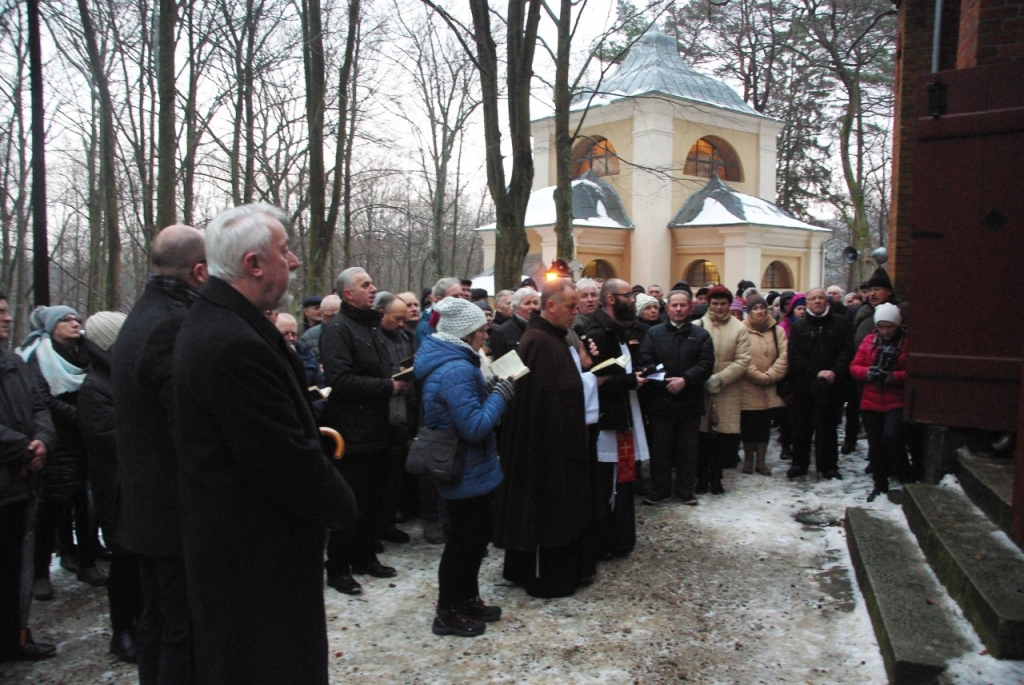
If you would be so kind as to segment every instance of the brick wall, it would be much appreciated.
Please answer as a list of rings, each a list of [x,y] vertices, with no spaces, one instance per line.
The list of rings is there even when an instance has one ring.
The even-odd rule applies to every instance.
[[[957,68],[961,69],[1024,58],[1024,2],[1020,0],[963,0],[960,17],[960,42],[958,51]]]

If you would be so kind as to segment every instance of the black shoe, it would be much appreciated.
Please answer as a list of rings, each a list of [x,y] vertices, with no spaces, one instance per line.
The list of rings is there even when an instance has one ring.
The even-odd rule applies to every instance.
[[[52,644],[29,642],[25,644],[16,646],[14,648],[0,652],[0,661],[38,661],[53,657],[56,653],[56,647]]]
[[[833,479],[838,480],[842,480],[842,476],[838,470],[826,470],[821,474],[824,479],[831,480]]]
[[[409,535],[396,527],[392,526],[391,528],[382,532],[378,535],[379,539],[394,543],[408,543],[411,539]]]
[[[788,479],[793,479],[807,475],[807,469],[803,469],[795,466],[789,469],[786,474]]]
[[[79,567],[78,560],[76,556],[70,554],[60,555],[60,566],[65,570],[72,573],[78,572]]]
[[[856,449],[857,444],[855,439],[853,440],[844,440],[840,449],[841,453],[844,455],[848,455],[853,453]]]
[[[361,585],[349,573],[329,574],[327,580],[327,585],[332,588],[344,594],[351,595],[357,595],[361,594]]]
[[[111,639],[109,651],[124,661],[130,663],[137,663],[136,648],[135,649],[134,637],[129,629],[120,631],[115,631]]]
[[[694,493],[700,495],[708,493],[708,484],[706,481],[702,481],[698,480]]]
[[[889,490],[886,488],[884,489],[876,486],[868,496],[867,498],[867,502],[872,502],[879,496],[886,493]]]
[[[80,568],[77,572],[77,578],[80,582],[84,582],[97,587],[107,586],[109,580],[107,575],[103,574],[99,569],[94,566],[84,568]]]
[[[431,628],[433,633],[440,636],[453,635],[464,637],[477,637],[485,632],[486,626],[484,622],[471,619],[455,609],[438,609]]]
[[[649,495],[642,500],[642,504],[650,506],[656,505],[670,501],[671,497],[666,495]]]
[[[455,604],[455,610],[470,619],[483,622],[494,622],[500,619],[502,615],[502,609],[497,606],[486,605],[479,596],[473,599]]]
[[[352,564],[352,573],[356,575],[370,575],[376,578],[391,578],[397,575],[396,570],[392,567],[385,566],[375,560],[367,565]]]
[[[374,551],[377,555],[385,552],[385,548],[382,542],[378,539],[374,541]]]
[[[711,495],[720,495],[725,493],[721,480],[716,480],[711,483],[710,489]]]
[[[697,506],[698,502],[697,498],[692,494],[688,493],[684,493],[676,498],[684,505],[691,506]]]

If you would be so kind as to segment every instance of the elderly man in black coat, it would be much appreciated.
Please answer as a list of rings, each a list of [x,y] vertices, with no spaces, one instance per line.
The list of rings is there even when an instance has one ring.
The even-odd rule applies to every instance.
[[[328,683],[327,644],[321,563],[325,528],[340,529],[354,518],[355,508],[351,490],[323,454],[299,363],[264,312],[287,307],[290,275],[300,264],[289,248],[283,212],[269,205],[254,204],[223,211],[205,229],[210,279],[183,323],[175,348],[173,366],[175,422],[173,431],[178,449],[185,562],[195,634],[198,682],[222,685],[230,683]]]
[[[380,579],[396,576],[396,570],[379,562],[375,550],[386,506],[390,451],[392,446],[389,423],[391,397],[406,395],[410,383],[392,378],[392,364],[386,341],[380,327],[381,314],[372,307],[377,290],[369,274],[361,267],[349,267],[338,276],[337,289],[343,300],[341,312],[321,334],[321,353],[326,379],[332,390],[328,399],[326,422],[343,436],[346,442],[346,458],[336,465],[354,491],[361,512],[351,535],[332,534],[328,547],[326,567],[328,586],[346,594],[360,594],[361,586],[351,575],[367,574]]]
[[[530,319],[517,352],[531,372],[518,381],[516,395],[504,422],[499,452],[505,479],[497,495],[495,545],[505,549],[504,578],[524,587],[530,596],[546,598],[568,596],[592,578],[597,569],[592,546],[586,537],[601,514],[597,464],[589,448],[587,422],[596,422],[596,411],[588,416],[588,408],[596,410],[596,377],[582,371],[579,358],[565,340],[577,310],[578,297],[573,282],[561,279],[545,284],[541,298],[541,315]],[[588,407],[588,395],[595,401]]]
[[[151,271],[144,290],[122,326],[111,360],[111,387],[114,406],[115,442],[118,446],[117,477],[116,545],[138,557],[144,607],[135,629],[135,648],[141,685],[165,682],[194,683],[192,632],[186,585],[178,481],[178,457],[171,433],[171,367],[173,348],[183,321],[207,278],[203,233],[190,226],[173,225],[158,232],[151,249]],[[112,646],[123,651],[122,636]]]
[[[839,391],[849,374],[849,367],[854,355],[852,327],[845,317],[831,312],[825,291],[821,288],[811,288],[806,295],[807,307],[805,317],[796,321],[792,328],[789,343],[789,362],[795,390],[794,413],[797,422],[794,443],[793,464],[786,476],[792,479],[806,475],[809,467],[811,445],[813,436],[816,466],[819,476],[828,479],[841,479],[838,467],[838,450],[836,429],[841,409],[841,397]]]

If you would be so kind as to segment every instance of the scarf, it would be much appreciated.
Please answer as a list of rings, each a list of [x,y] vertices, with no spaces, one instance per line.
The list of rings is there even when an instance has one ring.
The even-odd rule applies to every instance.
[[[470,345],[460,338],[445,332],[438,331],[433,334],[437,339],[463,347],[471,351],[476,354],[471,345]]]
[[[73,364],[57,353],[48,334],[44,334],[39,340],[38,344],[22,350],[21,354],[23,359],[28,360],[34,352],[39,366],[40,371],[48,383],[51,393],[54,397],[71,392],[77,392],[81,386],[86,376],[86,370]]]
[[[748,314],[748,317],[744,320],[744,324],[751,330],[761,333],[767,332],[769,330],[777,323],[771,313],[767,313],[765,319],[759,323],[753,321]]]
[[[891,340],[887,341],[879,334],[875,332],[875,339],[871,347],[875,350],[874,362],[874,366],[884,371],[890,372],[894,371],[901,352],[905,337],[902,329],[897,329],[896,333]]]

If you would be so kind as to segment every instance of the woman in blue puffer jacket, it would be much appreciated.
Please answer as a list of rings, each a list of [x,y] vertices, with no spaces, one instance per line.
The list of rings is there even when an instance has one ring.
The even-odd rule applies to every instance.
[[[435,634],[474,637],[485,632],[485,623],[499,620],[501,607],[485,605],[479,595],[478,572],[493,530],[493,494],[503,479],[493,431],[514,392],[513,381],[505,379],[488,384],[481,373],[479,351],[487,337],[485,316],[482,310],[468,301],[449,297],[436,304],[434,310],[440,317],[435,334],[424,339],[417,353],[414,364],[416,376],[423,381],[424,426],[436,429],[455,429],[468,445],[464,473],[460,482],[453,484],[436,483],[439,494],[446,502],[449,523],[445,547],[439,567],[439,595],[432,630]]]

